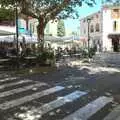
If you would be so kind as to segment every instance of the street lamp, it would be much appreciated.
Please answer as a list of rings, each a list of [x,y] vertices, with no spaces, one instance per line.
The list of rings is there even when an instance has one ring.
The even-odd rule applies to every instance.
[[[89,30],[90,26],[90,23],[91,19],[89,18],[87,18],[88,28],[88,56],[90,59],[90,30],[89,32],[90,28]]]

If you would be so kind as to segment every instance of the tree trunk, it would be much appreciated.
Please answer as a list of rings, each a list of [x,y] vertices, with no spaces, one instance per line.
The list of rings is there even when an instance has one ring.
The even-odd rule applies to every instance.
[[[46,25],[44,21],[45,21],[43,16],[41,16],[38,21],[39,21],[39,25],[38,23],[37,29],[38,41],[41,48],[41,51],[45,50],[44,49],[44,30]]]

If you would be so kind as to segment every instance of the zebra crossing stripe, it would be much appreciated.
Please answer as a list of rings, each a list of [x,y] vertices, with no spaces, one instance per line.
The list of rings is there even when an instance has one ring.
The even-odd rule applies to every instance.
[[[25,118],[29,119],[29,117],[34,119],[31,120],[36,120],[40,119],[40,117],[46,113],[59,107],[69,102],[72,102],[77,99],[81,97],[82,96],[88,94],[86,92],[78,91],[74,91],[74,92],[67,95],[59,98],[60,99],[55,100],[41,106],[42,107],[36,108],[31,110],[31,112],[28,111],[28,112],[24,114],[24,120],[25,120]]]
[[[0,104],[0,109],[5,110],[9,109],[13,107],[15,107],[22,104],[26,102],[33,101],[31,100],[37,99],[46,95],[52,94],[53,93],[64,89],[64,87],[60,86],[55,86],[57,87],[50,88],[46,90],[40,91],[42,92],[37,92],[33,94],[26,96],[25,96],[21,98],[10,101]]]
[[[28,80],[24,79],[26,80],[17,81],[13,83],[8,83],[10,84],[6,83],[2,85],[0,85],[0,89],[4,89],[6,87],[10,87],[15,85],[19,85],[19,84],[32,82],[32,80]]]
[[[0,79],[0,83],[1,82],[11,81],[17,79],[19,77],[12,77],[8,78]]]
[[[4,73],[0,73],[0,79],[5,78],[3,77],[8,77],[8,75]]]
[[[111,112],[110,111],[110,115],[109,113],[104,119],[105,120],[120,120],[120,105],[118,106]]]
[[[31,85],[20,88],[18,88],[11,90],[3,92],[0,93],[0,98],[3,97],[4,97],[18,93],[26,91],[31,89],[35,87],[39,87],[47,85],[46,83],[37,83],[32,85]]]
[[[95,100],[83,107],[78,110],[72,114],[64,118],[63,120],[88,120],[88,118],[89,118],[102,108],[107,104],[111,102],[112,102],[113,99],[111,98],[107,98],[109,97],[101,96],[103,97],[99,97],[99,98]]]

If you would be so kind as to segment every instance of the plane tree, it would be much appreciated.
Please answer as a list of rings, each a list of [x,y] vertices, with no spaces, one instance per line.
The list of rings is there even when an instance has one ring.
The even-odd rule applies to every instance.
[[[86,5],[93,6],[95,4],[95,0],[0,0],[0,3],[2,7],[7,6],[12,6],[17,5],[19,7],[20,13],[24,15],[29,16],[38,20],[37,32],[39,43],[41,43],[42,47],[44,44],[44,30],[46,26],[47,23],[51,20],[61,19],[65,19],[69,17],[71,18],[75,18],[79,16],[78,11],[77,12],[78,7],[81,7],[83,3],[88,4]]]

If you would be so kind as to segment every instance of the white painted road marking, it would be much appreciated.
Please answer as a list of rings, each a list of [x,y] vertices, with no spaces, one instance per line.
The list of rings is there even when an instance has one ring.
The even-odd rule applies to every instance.
[[[72,114],[64,118],[63,120],[88,120],[88,118],[89,118],[102,108],[107,104],[111,102],[112,102],[113,99],[112,98],[108,98],[108,97],[103,96],[101,97],[100,97],[97,99],[91,102],[85,106],[81,108]]]
[[[28,85],[30,86],[25,86],[21,88],[18,88],[11,90],[3,92],[0,93],[0,98],[3,97],[4,97],[18,93],[23,92],[24,92],[31,89],[35,87],[39,87],[47,85],[46,83],[35,83],[37,84]]]
[[[32,109],[31,112],[26,113],[22,116],[25,117],[22,119],[26,120],[30,118],[29,117],[33,119],[31,120],[38,120],[41,116],[48,112],[57,108],[64,105],[65,104],[69,102],[72,102],[77,99],[81,97],[83,97],[81,96],[88,94],[85,92],[80,91],[76,91],[74,92],[62,97],[60,97],[60,99],[55,100],[43,105],[39,108]],[[39,115],[40,117],[38,117]]]
[[[17,81],[13,83],[6,83],[2,85],[0,85],[0,89],[4,89],[6,87],[11,87],[12,86],[21,84],[26,83],[32,82],[32,80],[28,80],[24,79],[26,80]]]
[[[5,110],[9,109],[13,107],[15,107],[22,104],[26,102],[33,101],[31,100],[37,99],[46,95],[52,94],[53,93],[64,89],[64,87],[60,86],[55,86],[57,87],[50,88],[46,90],[40,91],[42,92],[37,92],[33,94],[26,96],[25,96],[21,98],[10,101],[0,104],[0,109]]]
[[[12,81],[13,80],[18,79],[18,77],[12,77],[8,78],[0,79],[0,82]]]

